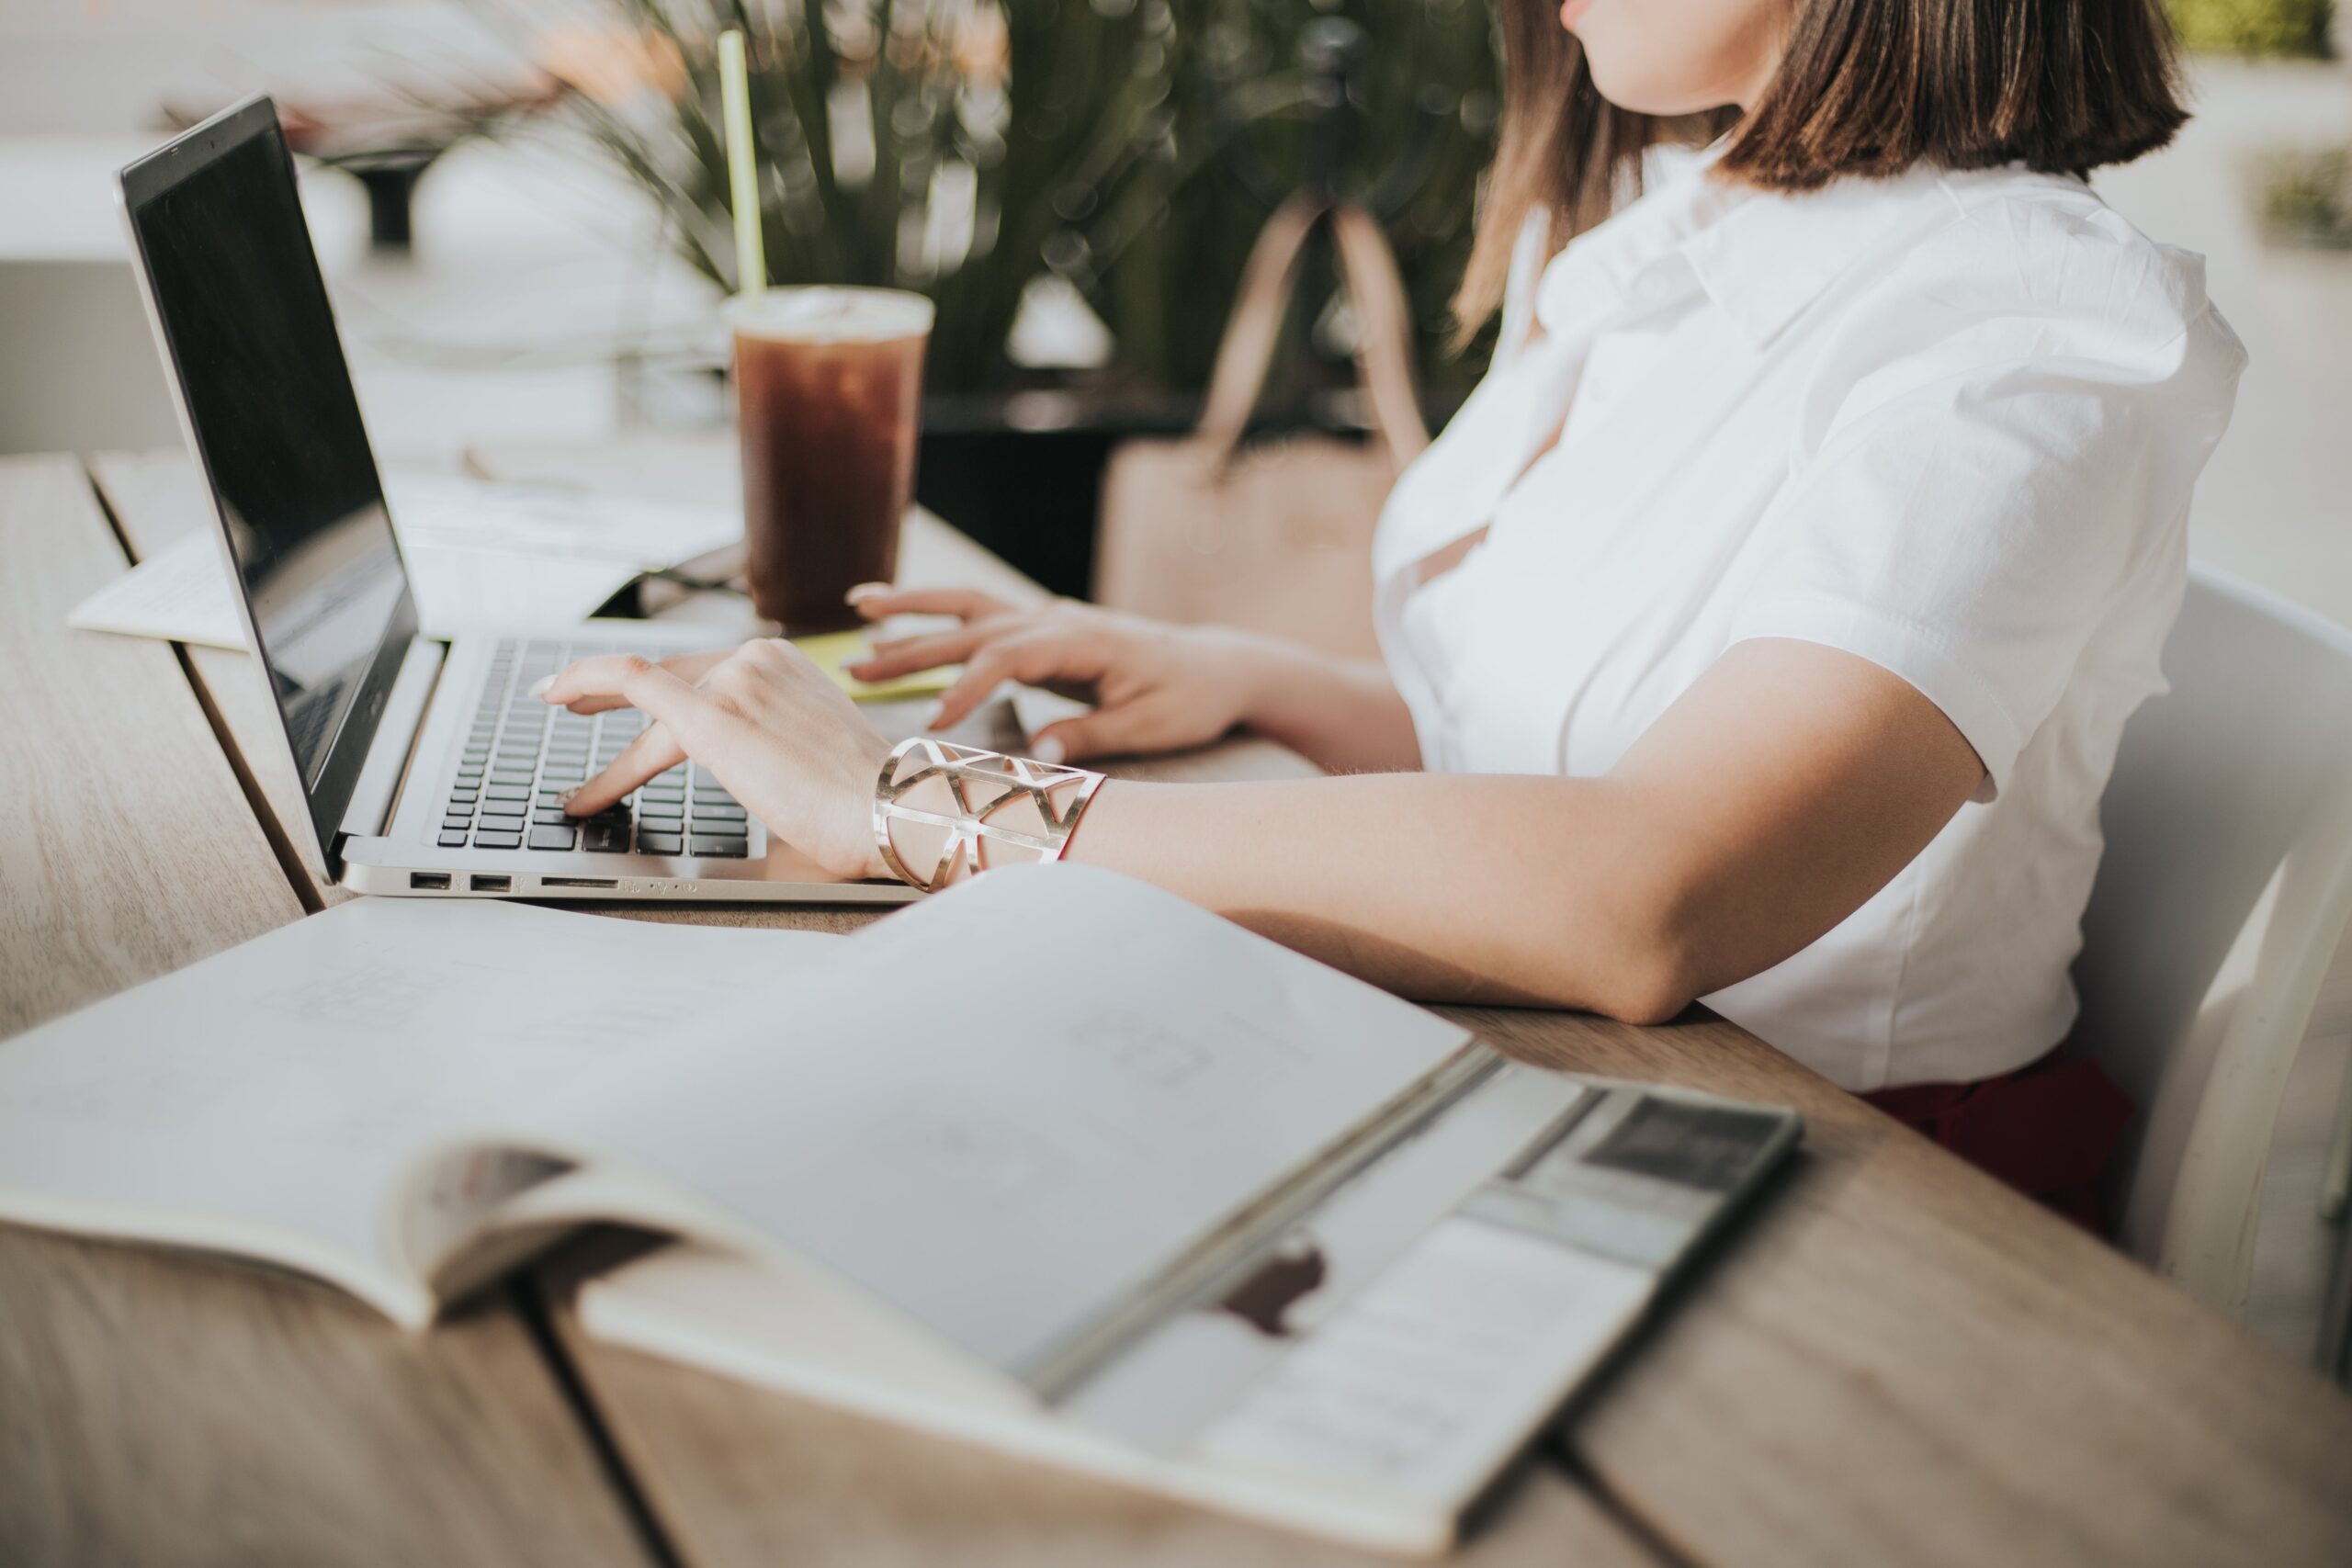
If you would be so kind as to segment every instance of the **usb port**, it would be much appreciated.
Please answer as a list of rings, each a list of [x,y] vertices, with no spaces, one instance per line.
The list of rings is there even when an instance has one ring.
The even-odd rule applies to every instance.
[[[512,890],[513,879],[509,874],[470,874],[469,881],[469,890],[476,892],[505,893]]]
[[[540,886],[549,888],[613,889],[618,886],[616,879],[560,876],[543,876],[538,879]]]
[[[452,887],[452,878],[449,873],[413,873],[410,876],[410,886],[413,890],[447,891]]]

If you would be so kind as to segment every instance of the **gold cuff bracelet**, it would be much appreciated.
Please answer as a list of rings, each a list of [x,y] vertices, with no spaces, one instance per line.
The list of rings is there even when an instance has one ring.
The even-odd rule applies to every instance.
[[[921,891],[931,892],[961,873],[983,870],[981,843],[1034,851],[1038,861],[1059,860],[1080,818],[1105,776],[1098,773],[918,737],[899,743],[886,761],[877,778],[872,817],[875,838],[885,863],[893,874]],[[893,821],[945,829],[947,836],[929,877],[918,877],[902,862],[890,836]],[[933,779],[944,780],[952,811],[930,811],[905,803],[907,793]],[[991,820],[1008,806],[1024,799],[1033,803],[1042,829],[1036,831],[1017,829]],[[1055,793],[1062,793],[1065,804],[1057,807]]]

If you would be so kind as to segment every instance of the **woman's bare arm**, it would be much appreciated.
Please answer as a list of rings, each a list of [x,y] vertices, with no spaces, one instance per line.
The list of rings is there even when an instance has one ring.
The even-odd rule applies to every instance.
[[[1378,660],[1341,660],[1271,638],[1260,640],[1252,660],[1243,724],[1252,731],[1282,742],[1330,773],[1394,772],[1419,769],[1420,755],[1411,716],[1385,666]]]
[[[1935,705],[1902,680],[1849,653],[1778,639],[1736,645],[1662,716],[1606,777],[1589,778],[1408,774],[1229,785],[1105,784],[1073,838],[1069,856],[1143,877],[1387,987],[1419,998],[1576,1006],[1641,1022],[1670,1017],[1699,996],[1758,972],[1799,951],[1861,905],[1919,852],[1978,786],[1984,773],[1973,749]]]

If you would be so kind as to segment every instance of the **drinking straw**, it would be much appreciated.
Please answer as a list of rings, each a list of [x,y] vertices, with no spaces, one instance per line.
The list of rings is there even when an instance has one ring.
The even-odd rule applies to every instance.
[[[762,293],[766,277],[750,105],[745,38],[741,28],[721,32],[718,40],[724,124],[739,275],[739,296],[749,298]]]

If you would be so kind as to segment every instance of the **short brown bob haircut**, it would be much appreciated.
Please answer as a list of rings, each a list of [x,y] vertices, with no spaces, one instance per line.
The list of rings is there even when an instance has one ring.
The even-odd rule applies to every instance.
[[[1893,176],[1923,161],[1956,170],[2022,163],[2037,171],[2081,174],[2162,147],[2184,121],[2171,30],[2155,0],[1800,0],[1781,65],[1748,114],[1731,107],[1677,120],[1635,114],[1608,104],[1595,89],[1579,42],[1561,26],[1556,0],[1498,0],[1505,59],[1504,109],[1471,254],[1453,305],[1465,339],[1499,306],[1515,239],[1530,211],[1548,210],[1555,246],[1602,220],[1637,183],[1641,151],[1659,141],[1702,142],[1728,130],[1731,138],[1716,167],[1721,175],[1774,190],[1812,190],[1840,175]]]

